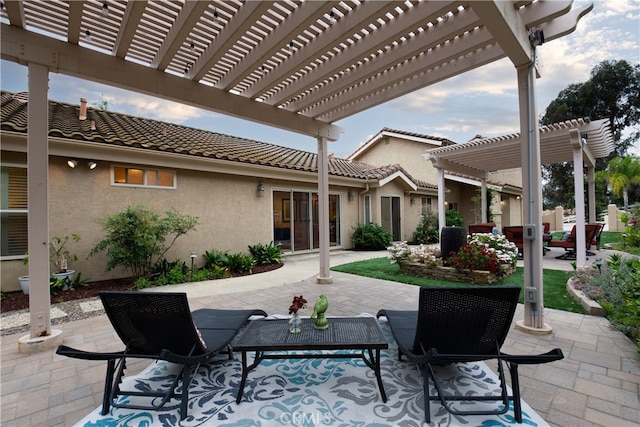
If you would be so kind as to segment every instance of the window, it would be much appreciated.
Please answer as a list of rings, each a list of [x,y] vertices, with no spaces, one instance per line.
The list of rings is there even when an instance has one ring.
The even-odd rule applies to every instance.
[[[20,258],[24,256],[28,248],[28,230],[27,225],[28,221],[27,184],[27,170],[26,166],[1,166],[0,213],[0,257],[7,257]]]
[[[119,166],[114,166],[112,170],[112,185],[133,186],[139,186],[159,188],[176,188],[175,172],[166,170],[154,169],[147,169]]]
[[[371,196],[369,195],[365,195],[364,198],[364,216],[363,220],[364,224],[369,224],[372,222],[371,211]]]

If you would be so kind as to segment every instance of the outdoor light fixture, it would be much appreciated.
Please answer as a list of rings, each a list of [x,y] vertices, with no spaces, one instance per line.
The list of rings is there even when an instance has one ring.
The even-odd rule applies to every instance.
[[[350,202],[354,200],[354,195],[352,191],[350,189],[347,194],[348,198],[349,203]]]
[[[191,252],[190,256],[191,260],[191,279],[189,280],[192,280],[194,268],[194,261],[197,256],[195,252]]]
[[[195,52],[195,44],[192,40],[190,43],[190,50],[192,53]]]
[[[70,159],[70,160],[67,161],[67,165],[71,168],[75,168],[77,166],[78,162],[75,160]]]
[[[329,19],[331,24],[335,24],[336,23],[335,12],[332,10],[329,15]]]
[[[529,35],[529,39],[532,46],[538,46],[542,45],[545,41],[543,30],[539,29],[538,29],[534,31]]]
[[[265,188],[262,182],[260,182],[257,187],[257,197],[263,197],[264,195]]]
[[[411,206],[415,205],[415,198],[416,197],[412,196],[410,198],[410,204]]]
[[[88,164],[88,168],[91,170],[95,169],[97,167],[97,163],[93,161],[89,161]]]
[[[87,29],[85,32],[86,39],[87,41],[91,41],[91,32]]]
[[[219,17],[219,15],[217,11],[218,10],[214,8],[213,17],[214,15],[214,22],[217,22]]]
[[[601,258],[597,258],[594,262],[593,265],[597,267],[599,271],[600,273],[601,271],[601,269],[604,264],[603,260]]]
[[[102,3],[102,12],[103,16],[107,17],[109,13],[108,5],[106,1]]]

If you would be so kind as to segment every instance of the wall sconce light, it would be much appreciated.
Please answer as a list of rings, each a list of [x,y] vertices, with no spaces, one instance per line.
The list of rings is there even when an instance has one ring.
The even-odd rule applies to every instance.
[[[348,200],[350,202],[352,202],[354,199],[354,195],[352,191],[350,189],[347,194]]]
[[[67,165],[71,168],[75,168],[77,166],[78,162],[75,160],[70,159],[70,160],[67,161]]]
[[[264,196],[264,192],[265,190],[264,186],[262,182],[260,182],[257,187],[257,197],[262,197]]]
[[[411,196],[410,199],[410,204],[411,206],[415,205],[415,197]]]
[[[88,164],[88,168],[91,170],[95,169],[97,167],[97,163],[93,161],[89,161]]]
[[[448,206],[449,202],[448,204],[448,201],[445,201],[444,204],[446,206]]]

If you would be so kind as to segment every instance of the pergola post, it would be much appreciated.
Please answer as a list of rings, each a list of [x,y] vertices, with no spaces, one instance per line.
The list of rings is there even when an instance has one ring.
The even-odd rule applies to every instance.
[[[481,222],[483,223],[487,223],[488,221],[488,217],[487,213],[488,207],[487,192],[487,188],[486,177],[485,177],[480,181],[481,185]]]
[[[542,258],[543,254],[542,237],[542,195],[540,145],[540,135],[535,104],[535,73],[532,64],[517,68],[519,95],[521,150],[524,231],[525,237],[523,244],[524,278],[524,319],[516,323],[517,327],[532,333],[547,334],[552,332],[551,327],[544,323],[543,284],[543,271]]]
[[[584,142],[578,130],[574,129],[570,131],[570,139],[573,150],[575,202],[576,230],[576,268],[586,268],[586,247],[585,224],[584,184],[583,161],[583,146]]]
[[[318,149],[318,190],[319,240],[320,262],[320,270],[317,279],[317,283],[322,284],[328,284],[332,283],[332,279],[330,271],[330,253],[329,216],[329,201],[328,170],[328,151],[327,149],[328,139],[324,137],[317,137]]]
[[[29,90],[27,144],[28,188],[28,221],[29,287],[30,333],[18,339],[19,352],[26,353],[39,351],[54,347],[62,343],[61,331],[51,329],[50,308],[49,265],[48,193],[48,67],[29,62],[28,71],[28,84]]]
[[[444,169],[436,166],[437,176],[438,198],[438,206],[439,234],[441,237],[442,228],[446,226],[446,217],[445,194],[445,188]]]
[[[593,223],[597,222],[596,208],[596,204],[595,179],[595,167],[592,165],[587,165],[587,174],[588,190],[587,188],[588,196],[589,222]]]

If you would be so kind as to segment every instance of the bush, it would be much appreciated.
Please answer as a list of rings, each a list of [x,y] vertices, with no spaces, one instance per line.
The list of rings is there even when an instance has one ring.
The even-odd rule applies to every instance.
[[[415,262],[424,264],[430,267],[434,267],[441,264],[440,251],[436,249],[431,249],[424,245],[420,245],[416,247],[409,247],[406,242],[399,242],[401,243],[396,243],[386,249],[389,251],[388,257],[392,264],[397,263],[399,264],[403,262]]]
[[[468,243],[461,247],[459,251],[451,255],[448,259],[449,265],[457,270],[471,270],[469,271],[481,270],[488,271],[499,276],[503,275],[500,261],[495,251],[483,245]]]
[[[206,250],[204,255],[205,263],[204,267],[209,270],[213,270],[217,267],[225,267],[228,262],[228,252],[214,251],[210,252]]]
[[[508,240],[504,235],[489,233],[476,233],[469,237],[469,243],[480,245],[485,245],[495,252],[501,264],[509,265],[513,267],[517,266],[518,254],[518,249],[516,245]]]
[[[267,245],[262,244],[250,245],[248,247],[250,253],[253,257],[257,265],[261,265],[278,264],[281,262],[282,252],[280,246],[275,246],[272,242]]]
[[[150,275],[152,267],[173,245],[177,238],[194,230],[197,224],[197,217],[181,214],[175,211],[167,211],[163,217],[140,206],[135,207],[129,207],[118,213],[106,216],[100,221],[106,234],[105,238],[96,245],[91,252],[91,256],[105,250],[107,254],[107,271],[119,266],[129,269],[133,278],[146,277]],[[170,243],[166,244],[167,239],[170,239]]]
[[[620,259],[614,258],[601,267],[600,271],[596,268],[578,271],[575,275],[575,287],[582,290],[587,296],[600,303],[613,327],[621,331],[635,342],[640,352],[640,259],[627,257]]]
[[[446,211],[445,215],[446,221],[446,226],[464,226],[464,220],[461,214],[458,210],[452,209]]]
[[[252,256],[239,253],[228,255],[227,260],[226,266],[231,273],[241,273],[250,272],[252,268],[255,264],[255,261]]]
[[[439,235],[438,218],[435,212],[433,212],[428,206],[422,210],[420,222],[412,236],[412,241],[417,244],[422,244],[435,243],[439,242]]]
[[[393,237],[390,233],[379,225],[374,223],[368,224],[358,224],[354,229],[352,237],[352,242],[355,249],[362,250],[382,250],[387,248],[391,244]]]
[[[634,205],[630,207],[628,212],[624,212],[621,216],[621,221],[625,224],[624,237],[624,244],[635,247],[640,247],[640,205]]]

